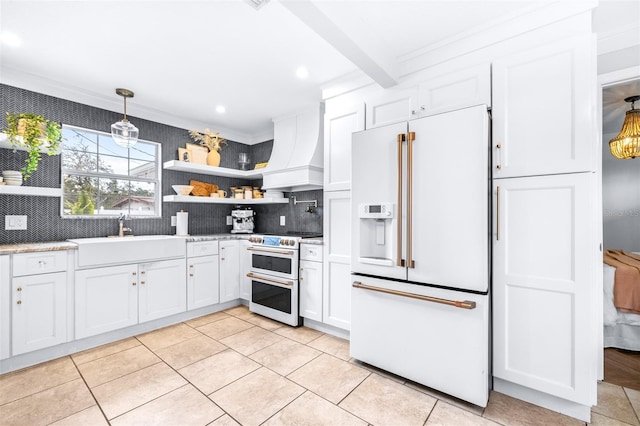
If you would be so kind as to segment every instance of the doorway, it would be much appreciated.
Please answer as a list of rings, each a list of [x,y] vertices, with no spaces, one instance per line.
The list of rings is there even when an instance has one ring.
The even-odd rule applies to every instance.
[[[621,128],[626,112],[632,106],[623,99],[635,95],[640,95],[640,69],[634,68],[600,76],[602,119],[601,127],[602,145],[600,169],[602,181],[601,190],[603,249],[617,249],[632,252],[640,252],[640,158],[629,160],[618,160],[609,153],[608,141],[617,135]],[[628,314],[622,315],[613,310],[611,304],[609,311],[605,299],[604,312],[605,335],[603,339],[602,362],[603,369],[599,378],[607,382],[634,389],[640,390],[640,314],[635,319]],[[605,271],[604,287],[612,284],[607,282],[607,265]],[[618,333],[625,338],[617,338]]]

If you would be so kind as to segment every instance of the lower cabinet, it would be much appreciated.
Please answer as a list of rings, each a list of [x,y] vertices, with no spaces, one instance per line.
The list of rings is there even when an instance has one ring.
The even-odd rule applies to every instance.
[[[75,338],[82,338],[99,334],[185,311],[186,307],[185,259],[183,258],[149,263],[96,268],[76,271],[75,280]]]
[[[351,217],[351,191],[346,191],[324,192],[324,226],[323,237],[324,241],[323,297],[323,323],[346,330],[350,330],[351,316],[351,241],[350,222],[346,219]]]
[[[218,245],[218,241],[205,241],[203,242],[191,242],[187,244],[187,309],[190,310],[219,303],[219,266]]]
[[[322,321],[322,299],[323,295],[322,290],[323,286],[322,277],[323,270],[322,257],[322,246],[309,244],[300,244],[300,251],[299,277],[300,299],[300,316],[309,319],[320,322]]]
[[[66,272],[59,272],[45,274],[15,277],[12,281],[12,355],[16,355],[66,342],[67,276]]]
[[[596,394],[595,355],[593,350],[597,329],[602,333],[602,324],[594,325],[593,301],[595,285],[595,263],[601,255],[594,233],[592,212],[596,211],[592,197],[595,178],[591,172],[570,174],[494,180],[494,196],[497,206],[494,219],[493,250],[493,376],[505,381],[567,400],[590,406]],[[495,389],[504,392],[500,386],[502,382],[497,382]]]
[[[240,241],[236,240],[225,240],[219,242],[220,288],[220,303],[223,303],[240,298],[240,265],[239,254]]]
[[[247,277],[247,273],[250,272],[251,266],[251,252],[246,249],[252,244],[247,240],[240,240],[240,244],[239,251],[240,251],[239,258],[240,262],[239,263],[240,270],[239,274],[240,284],[240,298],[244,300],[249,301],[251,297],[251,288],[252,282],[251,278]]]
[[[144,322],[164,317],[186,311],[186,285],[185,278],[186,272],[184,259],[171,260],[147,263],[139,265],[140,285],[138,289],[139,293],[139,322]]]

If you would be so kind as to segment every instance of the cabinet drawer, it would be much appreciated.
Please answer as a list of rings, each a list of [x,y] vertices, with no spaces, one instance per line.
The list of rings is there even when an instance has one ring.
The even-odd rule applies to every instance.
[[[323,246],[315,244],[306,244],[302,243],[304,244],[300,244],[300,259],[303,260],[317,261],[321,262],[322,258]]]
[[[13,255],[13,276],[20,276],[33,275],[53,272],[66,271],[67,267],[67,251],[47,251],[49,252],[23,253]]]
[[[192,257],[212,255],[218,254],[218,241],[204,241],[200,242],[191,242],[187,243],[187,256]]]

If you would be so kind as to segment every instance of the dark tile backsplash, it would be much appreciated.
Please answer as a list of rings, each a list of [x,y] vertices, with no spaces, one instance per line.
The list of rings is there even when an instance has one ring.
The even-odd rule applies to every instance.
[[[71,238],[94,237],[112,235],[118,231],[117,220],[110,218],[62,219],[60,213],[60,199],[55,197],[0,195],[0,223],[4,224],[4,215],[28,215],[28,229],[7,231],[0,225],[0,244],[63,240]],[[121,114],[6,85],[0,84],[0,125],[3,130],[6,126],[5,112],[17,113],[28,112],[40,114],[46,118],[70,125],[106,132],[110,132],[110,125],[121,118]],[[191,203],[162,203],[162,218],[148,219],[135,219],[127,223],[136,235],[159,234],[174,234],[176,229],[170,226],[170,217],[182,209],[189,212],[189,234],[198,235],[230,232],[231,226],[226,226],[226,217],[235,206]],[[256,212],[256,232],[282,233],[295,232],[322,232],[322,190],[294,192],[298,200],[318,199],[318,208],[312,213],[306,212],[307,204],[294,205],[292,200],[287,204],[260,205],[252,206]],[[141,139],[157,142],[162,144],[162,162],[177,158],[177,149],[190,140],[187,130],[133,117],[128,117],[139,128]],[[261,186],[262,180],[246,181],[239,179],[188,173],[170,170],[162,170],[162,194],[174,194],[171,184],[188,184],[190,178],[213,183],[228,191],[230,186],[248,185]],[[273,145],[273,140],[249,146],[229,140],[221,152],[221,167],[238,168],[238,154],[243,151],[249,153],[252,169],[255,163],[268,161]],[[37,171],[25,182],[24,186],[61,187],[60,156],[43,156]],[[0,170],[19,170],[23,165],[27,152],[0,149]],[[280,215],[286,216],[286,226],[279,226]]]

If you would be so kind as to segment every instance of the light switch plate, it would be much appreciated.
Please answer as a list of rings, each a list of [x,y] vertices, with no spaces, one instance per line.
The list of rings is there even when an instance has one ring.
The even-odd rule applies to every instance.
[[[171,216],[171,226],[173,227],[177,226],[177,216]]]
[[[27,230],[27,215],[5,215],[5,230]]]
[[[226,225],[230,225],[229,226],[233,224],[232,220],[232,216],[226,216]]]
[[[284,216],[280,216],[280,226],[285,226],[286,222],[286,217]]]

